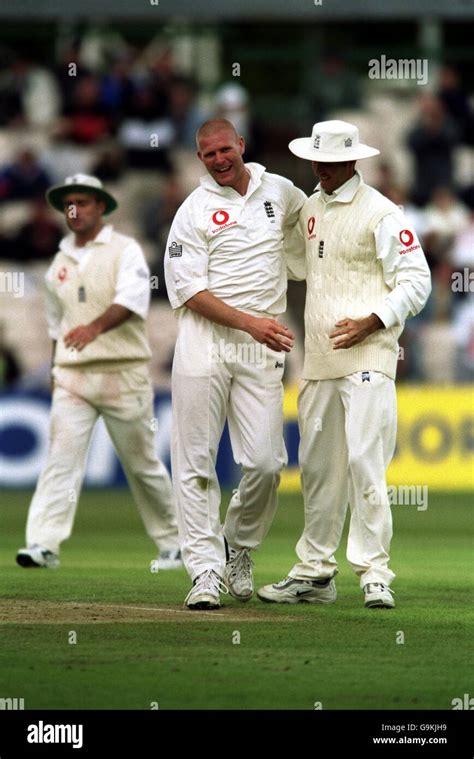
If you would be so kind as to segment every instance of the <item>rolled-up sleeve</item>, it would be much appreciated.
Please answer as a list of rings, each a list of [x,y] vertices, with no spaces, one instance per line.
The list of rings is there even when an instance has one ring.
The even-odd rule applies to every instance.
[[[188,199],[177,212],[171,227],[166,247],[164,262],[165,277],[168,295],[172,308],[176,309],[184,305],[188,300],[199,292],[208,289],[208,267],[209,257],[208,246],[203,231],[198,228],[196,216],[191,206],[192,199]]]
[[[403,325],[406,319],[419,313],[425,305],[431,292],[431,274],[424,253],[415,232],[401,213],[387,214],[379,223],[374,231],[377,255],[383,268],[384,281],[390,289],[381,306],[374,311],[387,328],[397,325]]]
[[[131,240],[122,253],[117,278],[115,297],[113,303],[123,306],[144,319],[147,315],[150,301],[150,278],[149,269],[141,247],[136,241]]]
[[[63,313],[61,302],[57,296],[52,285],[52,275],[54,262],[48,270],[45,276],[45,283],[46,287],[44,292],[46,312],[46,316],[48,328],[48,335],[52,340],[57,341],[60,336],[60,329]]]

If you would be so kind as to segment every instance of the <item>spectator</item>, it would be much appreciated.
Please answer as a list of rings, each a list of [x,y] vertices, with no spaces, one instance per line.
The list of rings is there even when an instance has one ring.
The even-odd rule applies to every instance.
[[[453,187],[453,152],[460,140],[459,131],[447,115],[440,99],[432,95],[423,95],[420,99],[420,108],[418,122],[409,133],[407,139],[407,144],[413,155],[415,166],[415,177],[412,195],[416,204],[423,206],[427,203],[433,188],[441,186]]]
[[[470,102],[468,93],[462,86],[459,73],[455,67],[448,65],[443,65],[440,71],[439,78],[439,88],[438,95],[446,110],[459,129],[461,141],[468,145],[474,145],[474,116],[473,109]]]
[[[455,322],[455,333],[459,339],[458,345],[462,347],[474,357],[474,347],[467,335],[469,329],[467,325],[472,325],[474,318],[472,313],[473,305],[473,292],[468,289],[473,286],[474,274],[474,203],[471,195],[471,204],[470,215],[467,223],[461,231],[457,234],[449,254],[452,298]],[[462,359],[461,364],[465,365]]]
[[[453,328],[453,333],[456,346],[456,381],[470,383],[474,382],[474,293],[468,292],[466,298],[456,312]]]
[[[63,112],[69,112],[74,105],[75,91],[76,84],[84,78],[90,76],[91,72],[80,63],[78,48],[74,45],[70,45],[62,51],[60,61],[54,69],[54,73],[61,93]]]
[[[0,224],[0,261],[4,260],[11,259],[11,251],[12,243],[11,239],[6,232],[2,224]]]
[[[474,207],[471,207],[470,215],[462,227],[457,234],[450,252],[450,260],[452,265],[456,270],[460,271],[466,268],[470,269],[474,271]]]
[[[114,62],[110,70],[101,77],[100,84],[100,101],[103,107],[110,113],[114,114],[116,119],[123,118],[129,110],[133,95],[134,89],[130,71],[130,61],[124,56]]]
[[[175,142],[181,146],[195,150],[195,135],[198,128],[208,117],[208,114],[204,114],[195,103],[196,89],[195,83],[190,79],[183,77],[176,79],[170,92],[169,101],[169,114],[171,123],[174,129],[174,136]]]
[[[51,179],[46,171],[42,166],[33,150],[29,148],[22,148],[16,155],[13,162],[4,167],[0,172],[0,202],[19,200],[29,200],[43,194],[51,183]]]
[[[426,226],[424,210],[417,207],[412,203],[406,191],[398,185],[390,185],[386,184],[383,192],[380,186],[376,188],[390,200],[400,207],[408,221],[413,227],[419,238],[424,238],[425,230]],[[425,312],[426,309],[416,318],[422,317]]]
[[[100,152],[97,156],[96,161],[92,166],[91,173],[105,183],[114,182],[118,181],[122,176],[125,166],[125,162],[123,152],[119,146],[112,142],[111,145]]]
[[[20,227],[12,243],[11,250],[13,255],[11,257],[18,261],[48,261],[58,250],[60,241],[64,234],[62,228],[52,217],[44,197],[35,200],[30,217],[26,223]]]
[[[327,118],[330,113],[342,109],[360,109],[360,88],[359,81],[353,70],[348,67],[343,55],[339,52],[333,51],[327,51],[323,56],[321,62],[317,61],[312,70],[316,73],[310,82],[311,119],[317,122]]]
[[[18,56],[8,65],[7,60],[1,62],[6,64],[0,75],[0,126],[13,126],[24,123],[23,96],[27,82],[28,64],[26,60],[23,56]]]
[[[170,172],[172,167],[168,151],[175,138],[175,131],[169,118],[161,118],[157,117],[156,103],[152,89],[148,86],[141,86],[133,96],[130,116],[124,120],[118,132],[118,139],[126,154],[129,167],[136,169],[152,169]]]
[[[172,221],[178,209],[184,200],[185,196],[177,175],[172,173],[166,180],[160,193],[153,194],[143,210],[141,221],[144,236],[154,243],[156,252],[150,266],[152,276],[158,276],[159,287],[151,290],[152,297],[167,298],[164,276],[164,257],[166,250],[166,244]]]
[[[106,108],[101,104],[99,82],[95,76],[90,75],[82,78],[75,84],[72,104],[64,109],[64,117],[53,131],[53,137],[69,140],[78,144],[94,144],[108,136],[112,129],[112,119]]]
[[[149,63],[148,74],[149,87],[151,87],[155,108],[155,116],[163,118],[168,116],[170,107],[171,94],[178,77],[176,70],[176,62],[171,48],[166,48],[153,55]]]
[[[397,183],[392,164],[381,160],[377,168],[378,176],[374,184],[376,189],[385,196],[391,199],[392,190],[397,187]]]
[[[255,161],[262,152],[263,146],[263,132],[251,113],[249,105],[249,98],[247,90],[237,83],[227,83],[218,89],[215,96],[216,108],[216,116],[230,121],[234,126],[237,132],[244,137],[246,144],[245,156],[247,162]]]
[[[7,390],[18,382],[21,376],[21,372],[20,367],[13,350],[7,344],[5,340],[5,333],[3,324],[0,324],[0,390]]]
[[[463,204],[459,202],[453,192],[448,187],[439,187],[434,191],[425,213],[425,241],[430,254],[439,260],[445,255],[455,238],[468,224],[468,213]]]

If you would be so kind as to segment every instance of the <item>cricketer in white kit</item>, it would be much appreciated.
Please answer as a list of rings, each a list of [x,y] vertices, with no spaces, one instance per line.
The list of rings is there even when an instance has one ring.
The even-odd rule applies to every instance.
[[[385,473],[394,452],[396,437],[396,406],[395,379],[398,355],[398,340],[406,319],[422,311],[430,292],[430,271],[418,240],[399,207],[363,182],[362,175],[354,169],[356,160],[379,154],[378,150],[359,143],[358,128],[337,120],[314,124],[312,136],[291,141],[290,150],[299,157],[312,161],[313,171],[320,181],[316,193],[305,202],[295,234],[301,240],[300,253],[288,265],[294,279],[307,278],[305,314],[305,359],[299,399],[300,450],[299,455],[305,510],[305,528],[296,548],[299,561],[282,581],[258,590],[258,597],[264,601],[286,603],[308,602],[329,603],[336,601],[335,575],[338,569],[335,554],[340,542],[348,504],[352,510],[346,557],[360,581],[366,607],[394,607],[390,584],[395,575],[389,566],[392,520]]]
[[[151,354],[144,325],[150,301],[149,270],[137,241],[116,232],[110,224],[104,225],[102,216],[113,211],[118,204],[97,178],[80,174],[66,179],[64,184],[51,188],[46,195],[50,205],[64,214],[71,233],[61,241],[60,247],[46,275],[46,299],[49,334],[54,342],[53,390],[48,458],[38,482],[29,510],[26,532],[27,546],[17,553],[17,563],[23,567],[58,567],[60,544],[70,536],[81,489],[90,437],[97,420],[101,415],[120,459],[147,532],[160,551],[159,558],[153,562],[153,571],[182,567],[171,480],[165,466],[156,456],[153,426],[153,392],[147,366]]]
[[[268,531],[276,509],[280,473],[287,460],[283,436],[282,414],[284,355],[293,345],[293,335],[275,319],[286,310],[287,278],[283,242],[296,223],[306,196],[287,179],[267,172],[261,164],[243,164],[244,142],[228,120],[214,119],[204,124],[197,132],[198,155],[209,172],[177,212],[170,231],[165,258],[165,274],[170,302],[178,317],[179,325],[172,375],[173,430],[172,435],[172,470],[183,561],[194,584],[184,603],[191,609],[211,609],[220,607],[220,593],[229,590],[234,597],[247,601],[253,594],[251,550],[258,547]],[[229,504],[223,527],[220,520],[220,490],[215,468],[218,446],[227,417],[234,459],[242,468],[242,478]]]

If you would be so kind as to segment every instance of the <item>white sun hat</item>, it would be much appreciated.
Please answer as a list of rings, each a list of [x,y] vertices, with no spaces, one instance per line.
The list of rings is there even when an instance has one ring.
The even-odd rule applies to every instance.
[[[331,162],[340,162],[358,160],[371,157],[380,154],[379,150],[360,143],[359,138],[359,130],[355,125],[339,120],[330,120],[314,124],[311,137],[294,139],[289,144],[289,148],[292,153],[301,158],[312,161]]]
[[[93,176],[82,174],[77,174],[66,178],[63,184],[54,186],[47,191],[46,196],[48,203],[55,209],[61,212],[65,211],[64,210],[63,198],[65,194],[76,192],[82,192],[95,194],[101,200],[105,203],[105,208],[104,215],[108,214],[115,210],[118,206],[116,199],[103,187],[101,180]]]

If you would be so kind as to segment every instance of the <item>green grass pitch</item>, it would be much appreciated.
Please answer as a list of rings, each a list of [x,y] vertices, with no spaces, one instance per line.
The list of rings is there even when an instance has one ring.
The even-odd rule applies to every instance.
[[[14,563],[15,551],[22,545],[29,493],[2,492],[0,510],[0,572],[0,698],[24,698],[25,709],[315,709],[451,709],[452,700],[472,692],[470,644],[472,637],[472,494],[430,493],[428,510],[419,512],[414,506],[393,506],[394,528],[391,564],[398,577],[394,584],[397,607],[393,610],[365,610],[356,577],[347,566],[343,544],[339,553],[338,602],[330,606],[261,604],[256,597],[246,605],[226,597],[219,612],[188,613],[181,607],[190,584],[184,570],[151,574],[148,567],[154,551],[127,491],[86,491],[81,498],[73,537],[63,546],[60,570],[23,570]],[[254,555],[256,586],[282,579],[294,561],[294,545],[302,527],[302,503],[299,495],[281,495],[278,516],[263,547]]]

